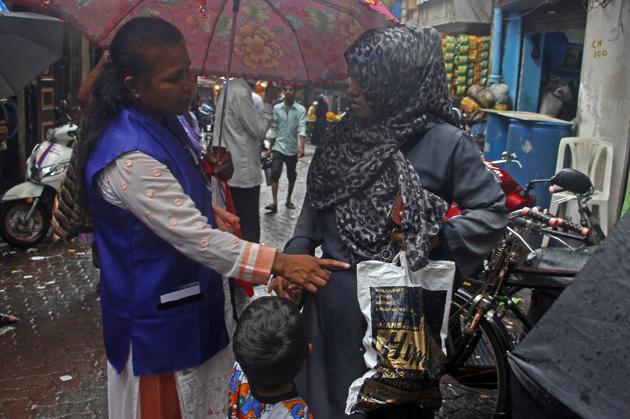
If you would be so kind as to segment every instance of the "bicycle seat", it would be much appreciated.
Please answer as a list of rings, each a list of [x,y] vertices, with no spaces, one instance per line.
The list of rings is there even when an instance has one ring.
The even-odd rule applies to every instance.
[[[549,247],[537,249],[532,257],[526,263],[528,267],[543,269],[574,270],[579,271],[598,247],[597,245],[575,251],[565,248],[561,248]],[[560,287],[566,287],[572,283],[573,277],[554,276],[542,274],[528,273],[521,273],[510,282],[518,283],[520,279],[535,287],[538,286],[543,287],[547,286]]]
[[[561,295],[565,288],[571,284],[574,278],[570,277],[551,276],[539,274],[519,274],[519,279],[526,282],[529,287],[533,286],[529,308],[527,311],[527,317],[532,324],[536,324],[539,320],[553,304],[557,298]],[[566,248],[559,248],[549,247],[537,249],[533,258],[528,261],[529,267],[544,269],[558,269],[579,271],[598,247],[599,246],[592,246],[576,251]],[[558,287],[555,289],[546,287],[550,286]],[[512,282],[518,283],[518,280]]]

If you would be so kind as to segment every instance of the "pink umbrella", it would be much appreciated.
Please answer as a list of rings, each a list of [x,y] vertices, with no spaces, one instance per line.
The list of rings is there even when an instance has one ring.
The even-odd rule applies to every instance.
[[[174,24],[184,33],[192,63],[193,70],[201,74],[226,75],[300,83],[323,83],[346,78],[346,66],[343,54],[347,47],[364,31],[372,28],[390,26],[398,23],[390,12],[377,0],[42,0],[84,32],[97,44],[108,45],[118,28],[131,18],[138,16],[158,16]]]

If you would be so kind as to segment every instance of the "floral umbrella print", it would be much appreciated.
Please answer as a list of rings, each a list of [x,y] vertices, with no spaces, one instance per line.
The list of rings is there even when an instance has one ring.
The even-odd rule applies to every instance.
[[[94,42],[101,45],[108,45],[118,28],[130,19],[137,16],[158,16],[176,25],[185,36],[194,71],[208,75],[227,75],[300,83],[323,83],[346,78],[345,49],[365,30],[399,24],[379,0],[45,0],[49,6],[81,30]],[[235,2],[240,4],[235,17],[234,9]]]
[[[268,26],[256,27],[252,25],[245,25],[239,28],[239,35],[235,39],[235,53],[242,61],[245,66],[254,70],[262,68],[266,71],[277,69],[284,54],[282,49],[278,43],[274,41],[275,34]]]

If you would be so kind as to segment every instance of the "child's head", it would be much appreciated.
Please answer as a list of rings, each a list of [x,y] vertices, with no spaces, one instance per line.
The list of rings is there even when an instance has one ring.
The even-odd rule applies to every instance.
[[[233,347],[236,359],[247,376],[248,382],[255,387],[269,389],[291,382],[298,372],[309,350],[309,345],[302,316],[296,305],[278,297],[262,297],[251,303],[243,313],[234,335]]]

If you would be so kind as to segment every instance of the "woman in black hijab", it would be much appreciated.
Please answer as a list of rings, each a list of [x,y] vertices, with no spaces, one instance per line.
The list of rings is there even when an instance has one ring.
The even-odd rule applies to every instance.
[[[478,151],[466,133],[455,127],[446,81],[439,34],[432,28],[403,28],[373,29],[363,34],[346,52],[350,80],[348,92],[352,101],[351,110],[337,126],[327,132],[318,146],[309,171],[306,198],[294,235],[284,250],[289,253],[312,254],[320,244],[325,257],[347,261],[353,264],[370,259],[387,260],[398,252],[403,241],[409,263],[414,271],[423,267],[429,258],[454,260],[461,275],[469,275],[478,269],[487,253],[496,245],[507,222],[503,193],[492,175],[487,171]],[[307,400],[316,417],[334,419],[347,417],[344,412],[349,385],[366,371],[361,342],[366,327],[357,300],[356,271],[333,272],[329,285],[315,295],[304,298],[304,316],[314,349],[296,382],[300,394]],[[440,404],[436,382],[431,392],[435,399],[423,406],[407,405],[391,406],[356,418],[426,418],[434,416],[431,410]],[[398,195],[402,196],[403,208],[400,226],[401,234],[394,240],[386,217]],[[443,222],[447,207],[454,200],[462,210],[462,216]]]
[[[312,135],[310,140],[313,145],[318,145],[320,141],[326,130],[327,122],[326,115],[328,111],[328,106],[325,97],[321,94],[318,99],[316,108],[315,112],[316,118]]]

